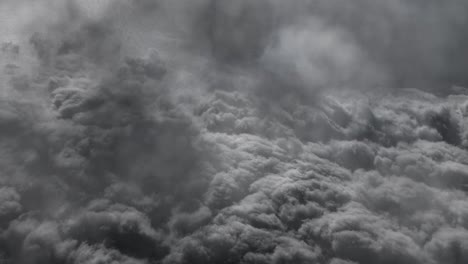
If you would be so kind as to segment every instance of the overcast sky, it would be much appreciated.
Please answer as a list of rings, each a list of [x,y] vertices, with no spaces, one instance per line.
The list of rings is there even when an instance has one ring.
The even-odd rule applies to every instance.
[[[468,2],[464,0],[441,1],[429,0],[102,0],[0,0],[0,264],[306,264],[461,264],[468,263],[468,35]]]

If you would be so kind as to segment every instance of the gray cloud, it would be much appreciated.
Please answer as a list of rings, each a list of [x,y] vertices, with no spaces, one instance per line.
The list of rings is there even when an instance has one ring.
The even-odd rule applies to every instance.
[[[0,27],[0,32],[7,32],[0,53],[6,70],[0,74],[2,97],[0,101],[0,262],[25,264],[42,263],[346,263],[465,263],[468,257],[468,184],[466,142],[467,93],[462,86],[444,89],[451,84],[464,85],[465,22],[466,6],[461,0],[448,3],[396,1],[347,1],[296,0],[286,3],[274,0],[243,1],[165,1],[70,1],[42,0],[33,4],[26,1],[6,1],[0,5],[0,15],[11,9],[19,12]]]

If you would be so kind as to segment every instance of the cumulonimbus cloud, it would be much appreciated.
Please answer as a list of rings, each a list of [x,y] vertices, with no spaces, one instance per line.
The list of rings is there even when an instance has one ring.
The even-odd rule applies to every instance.
[[[465,23],[466,4],[459,0],[448,3],[397,1],[320,1],[295,0],[288,3],[274,0],[240,1],[111,1],[38,1],[5,1],[0,4],[0,14],[17,9],[18,17],[8,17],[0,30],[5,33],[1,48],[0,153],[0,263],[59,263],[293,263],[465,263],[468,259],[468,164],[466,123],[468,94],[462,86],[464,81],[462,54],[466,54],[461,26]]]

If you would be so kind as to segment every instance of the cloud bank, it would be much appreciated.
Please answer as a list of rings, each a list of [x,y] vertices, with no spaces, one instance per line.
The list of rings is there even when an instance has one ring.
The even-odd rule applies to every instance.
[[[12,264],[69,263],[159,263],[163,264],[232,263],[322,263],[326,264],[381,263],[466,263],[468,259],[468,136],[466,132],[468,111],[464,53],[467,40],[464,28],[468,7],[463,1],[387,1],[295,0],[287,2],[276,0],[204,0],[150,1],[120,0],[92,1],[24,0],[0,2],[0,12],[7,19],[0,27],[1,36],[0,163],[0,263]]]

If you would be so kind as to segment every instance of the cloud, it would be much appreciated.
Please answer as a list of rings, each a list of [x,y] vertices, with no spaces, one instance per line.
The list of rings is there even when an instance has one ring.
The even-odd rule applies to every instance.
[[[20,196],[16,190],[12,188],[4,187],[0,189],[0,198],[2,206],[0,208],[0,220],[3,226],[6,222],[7,223],[21,212],[22,208],[20,201]]]
[[[280,29],[276,40],[267,46],[262,57],[266,68],[292,87],[296,86],[303,91],[304,96],[315,96],[313,92],[332,87],[338,88],[347,86],[354,87],[375,85],[379,81],[378,72],[365,57],[353,38],[344,31],[325,24],[318,18],[313,18],[308,21],[302,22]],[[359,68],[353,67],[359,63]]]
[[[142,264],[147,262],[140,260],[128,257],[121,254],[118,251],[106,248],[103,246],[89,246],[84,244],[71,254],[71,256],[66,260],[72,263],[112,263],[135,264]]]
[[[0,105],[0,263],[290,263],[461,263],[467,259],[468,191],[466,140],[467,96],[463,87],[441,89],[448,84],[463,84],[464,25],[466,5],[459,0],[451,3],[359,0],[352,5],[342,0],[285,2],[273,0],[243,1],[104,1],[100,2],[40,0],[29,6],[26,1],[6,1],[0,5],[0,13],[10,10],[22,11],[1,26],[0,31],[10,32],[1,50],[7,72],[1,74],[2,94]]]

